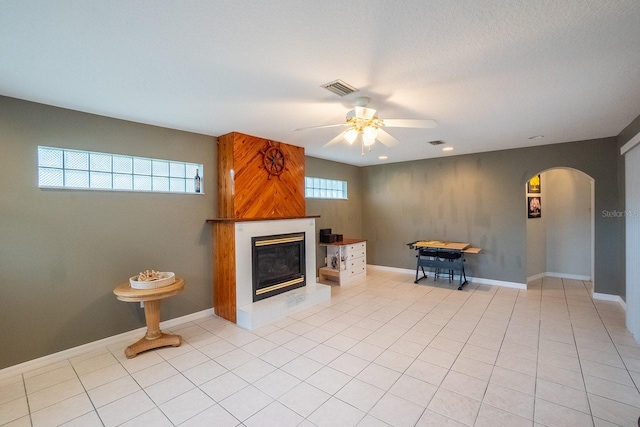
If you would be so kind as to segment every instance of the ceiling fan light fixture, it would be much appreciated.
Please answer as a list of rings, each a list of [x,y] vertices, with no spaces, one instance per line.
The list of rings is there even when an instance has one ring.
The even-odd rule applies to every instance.
[[[358,135],[358,131],[354,128],[350,128],[352,129],[347,130],[344,135],[344,139],[350,144],[354,143]]]
[[[368,140],[375,141],[378,135],[378,130],[377,128],[373,126],[368,125],[364,127],[363,132],[365,138],[365,142]]]
[[[371,138],[364,134],[363,135],[363,144],[368,147],[374,144],[375,140],[375,138]]]

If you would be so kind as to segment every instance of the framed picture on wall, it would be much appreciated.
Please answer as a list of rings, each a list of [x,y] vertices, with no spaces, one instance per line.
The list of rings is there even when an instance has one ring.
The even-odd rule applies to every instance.
[[[538,174],[538,175],[530,179],[527,183],[527,192],[530,193],[541,193],[541,185],[540,174]]]
[[[537,196],[539,197],[528,197],[527,200],[527,204],[528,218],[540,218],[541,216],[541,197]]]

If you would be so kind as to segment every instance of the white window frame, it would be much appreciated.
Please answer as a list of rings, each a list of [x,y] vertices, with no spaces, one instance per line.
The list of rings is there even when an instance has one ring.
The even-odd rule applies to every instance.
[[[347,181],[330,179],[315,177],[305,177],[305,197],[315,199],[325,199],[346,200],[348,199],[347,186]]]
[[[147,192],[179,194],[204,194],[203,179],[204,172],[202,164],[170,160],[97,152],[45,146],[38,146],[38,188],[47,189]],[[200,191],[196,193],[195,182],[196,168],[200,181]]]

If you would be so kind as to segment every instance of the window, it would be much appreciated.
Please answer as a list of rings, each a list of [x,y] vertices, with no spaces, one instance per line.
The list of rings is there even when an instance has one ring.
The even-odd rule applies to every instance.
[[[103,153],[38,146],[38,184],[40,188],[53,188],[155,192],[190,193],[199,193],[203,191],[202,187],[197,188],[196,181],[196,174],[200,185],[203,172],[203,164],[198,164]]]
[[[312,198],[337,199],[347,199],[347,181],[335,180],[313,177],[305,177],[305,198]]]

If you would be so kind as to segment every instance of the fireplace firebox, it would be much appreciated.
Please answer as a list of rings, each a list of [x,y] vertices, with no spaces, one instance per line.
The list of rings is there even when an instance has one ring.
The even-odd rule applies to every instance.
[[[253,298],[254,302],[280,294],[306,285],[305,276],[306,267],[305,260],[305,232],[266,236],[252,237],[252,268]]]

